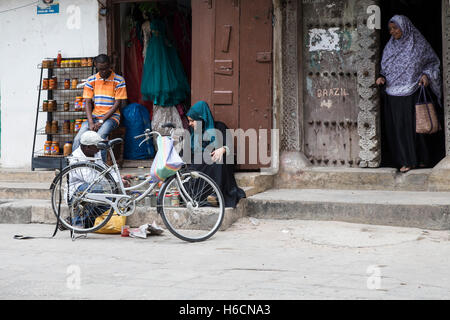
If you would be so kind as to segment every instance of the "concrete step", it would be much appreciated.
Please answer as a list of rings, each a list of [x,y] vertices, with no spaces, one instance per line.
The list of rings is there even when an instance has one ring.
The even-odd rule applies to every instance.
[[[239,187],[244,188],[250,187],[255,189],[254,192],[259,193],[273,188],[275,176],[273,175],[266,175],[259,173],[253,173],[239,172],[235,174],[236,183],[237,183]]]
[[[2,199],[0,202],[0,223],[11,224],[45,223],[50,224],[56,222],[56,217],[53,213],[50,200],[24,199]]]
[[[422,192],[400,191],[371,191],[311,189],[273,189],[253,196],[246,200],[246,212],[248,216],[266,219],[287,219],[310,220],[337,221],[367,224],[422,228],[434,230],[450,230],[450,192]]]
[[[9,182],[27,182],[40,183],[47,182],[51,183],[55,176],[55,171],[34,171],[22,169],[10,169],[0,168],[0,181]]]
[[[27,224],[31,223],[54,224],[56,223],[56,217],[53,212],[50,200],[11,199],[0,200],[0,223],[9,224]],[[157,213],[156,208],[146,207],[141,206],[136,208],[135,213],[127,218],[127,225],[134,228],[149,223],[156,221],[158,225],[163,226],[164,224],[159,214]],[[232,224],[245,215],[244,209],[245,205],[242,201],[236,208],[225,208],[225,216],[220,230],[223,231],[227,230]]]
[[[364,169],[362,168],[337,168],[309,167],[299,170],[295,174],[289,173],[281,173],[279,178],[274,180],[274,187],[278,189],[324,189],[345,190],[349,189],[366,190],[416,191],[435,191],[428,181],[431,173],[431,169],[426,169],[412,170],[405,174],[398,172],[398,170],[391,168]],[[450,191],[450,189],[442,191]]]
[[[38,199],[49,200],[51,195],[49,188],[51,184],[51,179],[50,182],[15,182],[0,181],[0,199]]]

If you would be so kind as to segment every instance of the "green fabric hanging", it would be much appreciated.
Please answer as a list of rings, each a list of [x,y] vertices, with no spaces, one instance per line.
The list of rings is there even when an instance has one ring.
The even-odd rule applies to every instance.
[[[164,22],[160,20],[152,20],[151,25],[152,34],[147,47],[142,79],[141,90],[145,100],[153,101],[154,105],[165,106],[175,106],[185,101],[188,97],[190,93],[190,88],[181,62],[179,58],[175,47],[169,44],[166,35]]]

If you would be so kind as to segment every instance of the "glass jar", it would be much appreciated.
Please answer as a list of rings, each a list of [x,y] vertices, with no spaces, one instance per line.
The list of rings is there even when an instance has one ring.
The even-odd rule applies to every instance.
[[[53,68],[54,61],[52,60],[54,59],[48,58],[47,58],[43,60],[43,68]]]
[[[75,133],[75,120],[70,120],[70,133],[73,134]]]
[[[64,111],[68,112],[69,110],[70,112],[70,106],[69,102],[64,102]]]
[[[78,81],[78,79],[77,78],[73,78],[72,81],[72,89],[77,89]]]
[[[83,97],[81,96],[77,96],[75,100],[75,111],[82,111]]]
[[[51,147],[52,141],[45,141],[44,148],[44,155],[48,156],[49,155],[51,154]]]
[[[53,134],[57,134],[58,132],[58,121],[55,120],[51,122],[51,133]]]
[[[48,90],[49,88],[49,80],[48,78],[44,78],[42,84],[42,90]]]
[[[48,100],[44,100],[43,102],[43,106],[42,109],[43,107],[43,112],[47,112],[48,110]]]
[[[64,89],[70,89],[70,79],[65,79],[64,82]]]
[[[57,141],[53,141],[51,145],[51,155],[59,155],[60,152],[59,147],[59,143]]]
[[[69,134],[70,132],[70,121],[68,120],[64,120],[63,127],[63,133],[65,134]]]
[[[49,80],[49,90],[53,90],[57,89],[57,78],[58,77],[54,76]]]
[[[46,124],[45,129],[45,133],[47,134],[51,134],[52,132],[52,125],[51,121],[47,121]]]
[[[74,132],[77,133],[78,133],[81,128],[81,127],[83,120],[79,119],[78,118],[75,122]]]
[[[93,66],[93,59],[92,58],[88,58],[88,66],[91,67]]]
[[[72,141],[71,143],[70,141],[65,143],[63,149],[63,153],[65,157],[70,156],[68,155],[72,154]]]
[[[57,107],[56,100],[48,100],[48,112],[52,112],[57,110]]]

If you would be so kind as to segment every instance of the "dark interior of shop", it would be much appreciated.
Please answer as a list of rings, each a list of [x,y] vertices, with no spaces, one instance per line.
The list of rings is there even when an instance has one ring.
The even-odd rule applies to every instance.
[[[382,25],[381,34],[381,50],[383,50],[391,36],[387,27],[390,18],[396,15],[404,15],[408,17],[415,26],[423,35],[430,44],[442,62],[442,2],[434,0],[399,0],[395,1],[387,0],[381,0],[381,21]],[[383,103],[383,99],[381,99],[381,115],[382,141],[382,167],[393,167],[391,159],[390,152],[387,147],[386,134],[383,129],[384,128],[383,117],[384,108]],[[436,165],[445,155],[443,152],[445,141],[442,129],[433,141],[436,145],[432,146],[434,150],[442,150],[442,152],[433,154],[432,166]],[[438,108],[441,120],[441,124],[443,127],[443,112],[442,108]]]

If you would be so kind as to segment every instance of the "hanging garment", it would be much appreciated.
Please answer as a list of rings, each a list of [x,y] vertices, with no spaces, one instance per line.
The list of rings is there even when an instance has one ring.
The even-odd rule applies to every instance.
[[[153,103],[150,101],[144,101],[141,91],[142,72],[144,63],[143,54],[143,47],[141,42],[138,37],[139,31],[138,33],[139,28],[133,27],[130,32],[130,41],[125,45],[124,66],[124,75],[127,85],[128,99],[130,103],[137,103],[143,105],[149,111],[150,119],[151,121],[153,110]]]
[[[148,43],[142,79],[141,89],[144,99],[153,101],[154,105],[163,106],[174,106],[186,100],[190,93],[190,88],[184,71],[176,50],[168,41],[166,37],[164,21],[158,20],[152,20],[151,25],[152,35]]]
[[[125,45],[124,64],[124,76],[126,81],[127,87],[128,99],[130,103],[138,103],[142,98],[140,89],[141,85],[143,63],[142,52],[142,46],[136,35],[136,28],[132,28],[130,32],[130,41]]]

